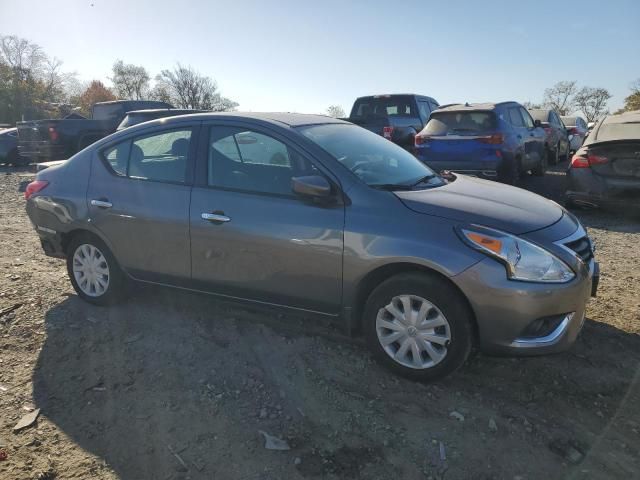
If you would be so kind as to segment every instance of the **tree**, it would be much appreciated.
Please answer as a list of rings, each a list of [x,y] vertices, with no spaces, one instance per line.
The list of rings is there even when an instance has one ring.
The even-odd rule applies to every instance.
[[[556,110],[562,117],[568,115],[574,110],[575,104],[575,95],[577,92],[577,81],[562,81],[555,84],[553,87],[545,89],[543,102],[546,107]]]
[[[202,75],[191,67],[185,67],[178,63],[173,70],[163,70],[156,78],[156,85],[154,89],[154,98],[161,98],[179,108],[219,111],[228,111],[238,107],[237,103],[221,95],[214,80]]]
[[[595,121],[604,114],[608,112],[607,108],[607,101],[613,96],[604,88],[594,88],[584,86],[575,96],[575,103],[586,118],[587,122],[593,122]]]
[[[149,87],[150,77],[147,71],[144,67],[131,64],[126,64],[121,60],[117,60],[112,67],[113,75],[110,79],[113,83],[115,92],[119,98],[131,100],[141,100],[145,98],[149,91]]]
[[[524,108],[528,110],[533,109],[542,109],[543,107],[543,105],[529,101],[525,101],[522,105],[524,106]]]
[[[75,74],[65,73],[61,70],[62,62],[58,59],[49,59],[38,45],[16,36],[0,36],[0,122],[13,123],[23,119],[40,118],[44,116],[57,116],[61,114],[59,105],[67,103],[69,87],[76,81]]]
[[[91,106],[97,102],[112,101],[117,99],[113,92],[106,87],[100,80],[93,80],[79,97],[78,101],[81,113],[88,116],[91,111]]]
[[[342,118],[346,116],[344,110],[341,106],[337,105],[331,105],[327,108],[326,112],[328,116],[335,118]]]
[[[636,79],[630,86],[632,93],[624,99],[624,107],[615,113],[623,113],[629,111],[640,110],[640,79]]]

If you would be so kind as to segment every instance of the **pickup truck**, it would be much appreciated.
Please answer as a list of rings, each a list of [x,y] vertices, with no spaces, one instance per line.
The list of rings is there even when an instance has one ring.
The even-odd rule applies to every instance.
[[[383,136],[406,149],[412,149],[415,135],[423,129],[429,119],[431,112],[439,107],[438,102],[432,98],[427,96],[411,94],[389,94],[360,97],[354,102],[349,118],[343,119]]]
[[[53,160],[66,159],[98,140],[116,131],[118,125],[129,111],[142,109],[157,108],[173,108],[168,103],[155,101],[112,101],[93,104],[90,119],[79,116],[71,118],[17,122],[18,136],[18,152],[21,157],[35,163]]]

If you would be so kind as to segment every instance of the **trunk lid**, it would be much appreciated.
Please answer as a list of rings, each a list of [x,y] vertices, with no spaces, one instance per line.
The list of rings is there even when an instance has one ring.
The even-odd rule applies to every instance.
[[[591,163],[591,168],[596,174],[608,177],[635,178],[640,180],[640,140],[624,140],[589,145],[587,155],[597,157],[599,161]]]

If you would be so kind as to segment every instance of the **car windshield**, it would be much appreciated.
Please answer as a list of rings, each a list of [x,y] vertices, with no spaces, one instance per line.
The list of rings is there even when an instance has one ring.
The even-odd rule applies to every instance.
[[[445,183],[433,171],[405,150],[380,136],[358,126],[347,124],[324,124],[298,128],[300,132],[327,152],[364,182],[369,185],[375,187],[395,186],[400,187],[413,187],[418,183],[430,181],[424,186],[438,186]]]
[[[495,115],[491,112],[486,112],[474,111],[468,112],[454,111],[452,112],[434,112],[422,133],[429,136],[463,135],[473,135],[484,134],[492,131],[496,129],[496,122]]]

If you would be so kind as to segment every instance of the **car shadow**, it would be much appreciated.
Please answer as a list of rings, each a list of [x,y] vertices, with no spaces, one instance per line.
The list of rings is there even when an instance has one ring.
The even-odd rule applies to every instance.
[[[462,441],[461,432],[451,428],[450,410],[454,407],[468,413],[466,435],[470,444],[482,442],[469,411],[478,416],[481,433],[489,415],[512,430],[520,428],[522,417],[535,424],[537,437],[574,443],[586,454],[596,439],[601,439],[609,421],[625,403],[631,381],[640,364],[640,338],[610,326],[588,320],[583,334],[571,352],[547,357],[516,359],[477,356],[455,376],[435,385],[424,385],[399,378],[374,364],[362,345],[343,339],[331,325],[322,325],[304,318],[254,312],[217,301],[213,297],[153,287],[140,290],[125,304],[106,308],[94,307],[72,296],[51,308],[45,316],[46,338],[33,373],[34,399],[43,414],[83,449],[100,457],[121,478],[299,478],[331,475],[368,478],[367,468],[383,479],[399,474],[401,478],[418,478],[420,473],[394,452],[405,438],[423,438],[426,427],[449,444]],[[527,438],[518,435],[493,440],[497,449],[520,447],[514,461],[526,464],[531,451]],[[266,451],[258,430],[288,440],[291,452]],[[486,451],[472,447],[464,450],[466,469],[485,468]],[[545,470],[551,475],[564,460],[546,449]],[[604,417],[592,417],[593,402],[600,402]],[[423,439],[410,455],[423,457]],[[389,423],[382,437],[376,430]],[[601,441],[600,450],[606,453],[608,446]]]

